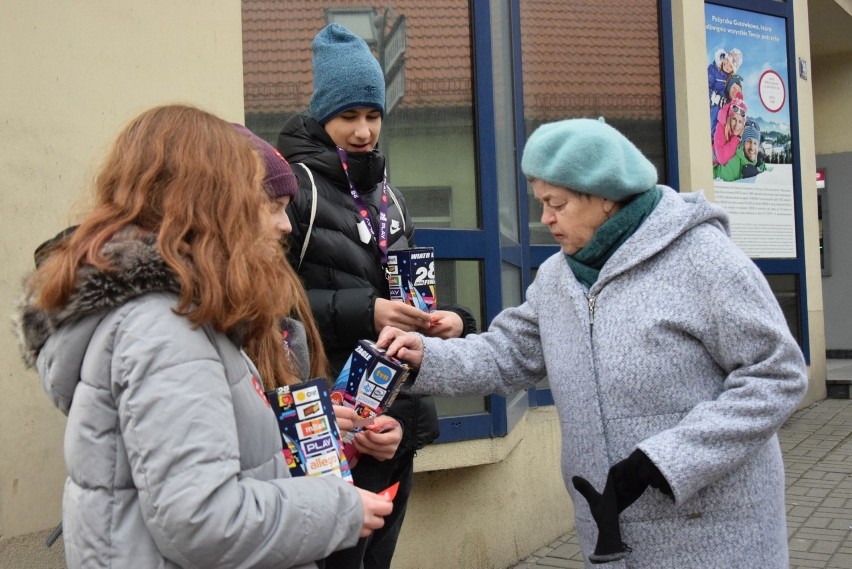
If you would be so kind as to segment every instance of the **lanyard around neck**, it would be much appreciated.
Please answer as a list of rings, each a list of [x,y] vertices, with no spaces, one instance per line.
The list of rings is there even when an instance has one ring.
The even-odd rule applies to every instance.
[[[355,187],[349,175],[348,168],[348,156],[345,150],[338,146],[337,151],[339,157],[350,188],[350,193],[357,208],[379,249],[381,254],[381,263],[384,267],[387,263],[388,239],[388,195],[387,174],[385,169],[382,182],[382,193],[379,208],[379,229],[377,234],[370,219],[369,212],[364,201]]]

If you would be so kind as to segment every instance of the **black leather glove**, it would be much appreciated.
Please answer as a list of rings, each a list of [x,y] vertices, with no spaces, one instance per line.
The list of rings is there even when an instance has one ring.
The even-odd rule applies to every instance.
[[[594,519],[598,527],[599,534],[594,553],[588,558],[592,564],[607,563],[625,558],[632,549],[622,542],[618,515],[637,500],[650,485],[671,496],[672,490],[660,471],[644,453],[637,449],[627,458],[613,465],[609,471],[603,492],[599,494],[588,481],[578,475],[572,478],[573,485],[587,501]]]

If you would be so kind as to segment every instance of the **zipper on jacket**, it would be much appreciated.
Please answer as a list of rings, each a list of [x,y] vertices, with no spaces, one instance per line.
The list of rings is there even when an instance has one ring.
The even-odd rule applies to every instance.
[[[595,310],[596,296],[586,294],[587,302],[588,300],[589,309],[590,327],[590,331],[593,331]]]

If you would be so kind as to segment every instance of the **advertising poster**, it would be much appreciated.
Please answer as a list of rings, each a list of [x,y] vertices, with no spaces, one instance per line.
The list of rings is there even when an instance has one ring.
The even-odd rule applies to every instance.
[[[725,208],[730,217],[732,238],[752,258],[796,258],[796,246],[789,96],[789,81],[785,19],[777,17],[705,3],[706,33],[708,56],[708,88],[711,131],[708,135],[712,145],[715,202]]]

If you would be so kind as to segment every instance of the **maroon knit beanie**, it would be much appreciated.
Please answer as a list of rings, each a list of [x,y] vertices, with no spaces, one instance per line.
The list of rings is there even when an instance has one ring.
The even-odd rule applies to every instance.
[[[264,189],[272,200],[287,196],[295,198],[299,188],[298,181],[289,164],[277,150],[267,142],[242,125],[233,123],[236,128],[250,140],[255,149],[260,155],[265,165],[266,173],[263,182]]]

